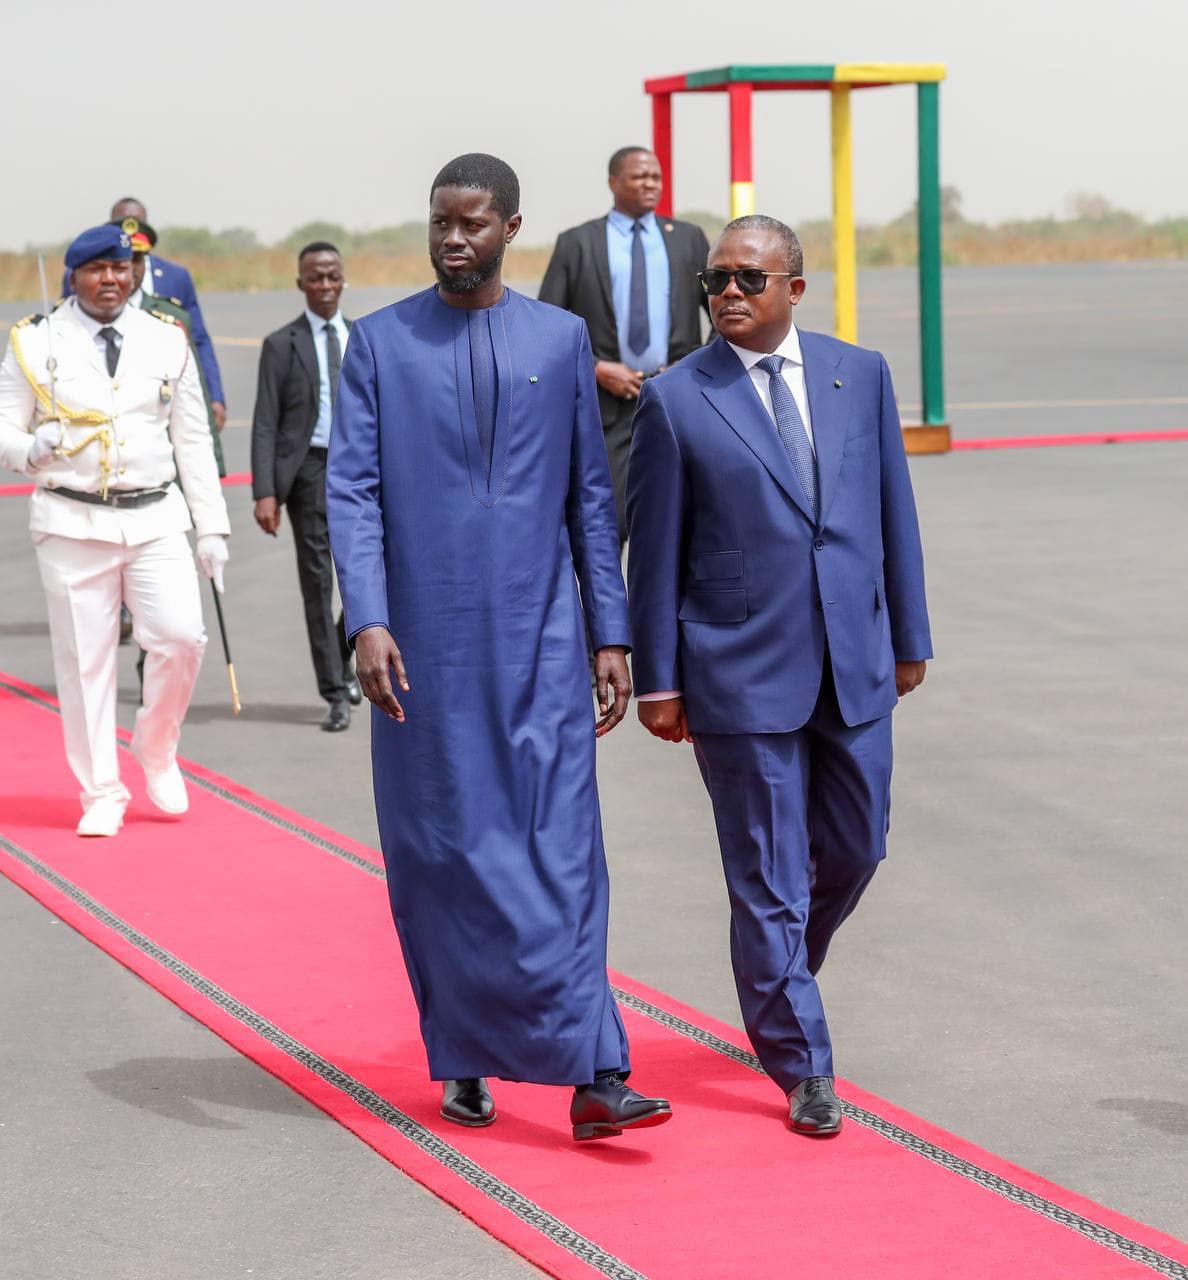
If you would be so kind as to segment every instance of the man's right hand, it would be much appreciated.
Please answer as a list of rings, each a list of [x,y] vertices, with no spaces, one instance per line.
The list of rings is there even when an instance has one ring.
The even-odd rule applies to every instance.
[[[33,434],[33,442],[28,457],[28,463],[34,469],[39,469],[51,461],[62,439],[62,424],[57,420],[49,420],[38,425]]]
[[[401,723],[405,722],[405,712],[394,694],[389,672],[393,672],[402,691],[408,692],[410,687],[400,651],[389,631],[384,626],[372,626],[361,631],[355,635],[355,668],[362,692],[369,701],[391,718]]]
[[[281,514],[279,505],[275,497],[266,497],[258,499],[255,503],[254,516],[256,522],[263,532],[275,537],[281,525]]]
[[[640,722],[652,735],[664,740],[676,743],[694,741],[689,731],[683,697],[677,697],[652,701],[637,701],[637,708]]]
[[[595,365],[596,380],[601,388],[620,399],[637,400],[644,379],[641,371],[634,370],[622,363],[609,361],[597,361]]]

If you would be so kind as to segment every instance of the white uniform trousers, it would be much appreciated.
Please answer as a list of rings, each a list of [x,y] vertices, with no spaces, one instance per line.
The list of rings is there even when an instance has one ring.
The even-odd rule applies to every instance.
[[[206,644],[196,567],[186,534],[177,532],[136,545],[49,535],[37,537],[36,552],[47,601],[53,657],[68,762],[80,784],[84,811],[102,796],[126,802],[130,795],[120,779],[116,734],[117,665],[120,605],[123,599],[133,618],[133,638],[146,652],[142,706],[136,718],[132,746],[147,769],[159,772],[172,764]]]

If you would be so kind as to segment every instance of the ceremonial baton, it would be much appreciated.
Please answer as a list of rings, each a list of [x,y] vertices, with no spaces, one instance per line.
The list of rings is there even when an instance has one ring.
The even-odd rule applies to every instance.
[[[211,584],[230,686],[232,698],[233,715],[237,716],[241,713],[241,708],[234,666],[230,650],[226,626],[222,606],[221,595],[212,579]]]
[[[43,255],[38,253],[38,266],[44,311],[47,328],[47,358],[46,365],[50,382],[51,410],[51,420],[58,420],[56,401],[56,374],[57,362],[53,354],[52,326],[50,322],[50,304]]]

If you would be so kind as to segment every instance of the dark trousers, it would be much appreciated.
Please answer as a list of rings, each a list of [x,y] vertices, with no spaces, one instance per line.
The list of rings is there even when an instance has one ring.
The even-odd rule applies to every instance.
[[[841,719],[827,659],[822,688],[813,716],[799,731],[775,734],[697,734],[695,752],[713,807],[731,907],[731,956],[744,1025],[765,1070],[786,1093],[808,1076],[833,1075],[831,1042],[816,977],[835,931],[853,910],[884,855],[889,816],[892,752],[890,715],[851,729]]]
[[[626,495],[629,457],[632,438],[632,425],[636,402],[629,400],[615,400],[610,404],[605,397],[602,402],[603,416],[603,429],[612,479],[618,525],[620,548],[627,542]]]
[[[328,532],[326,500],[326,449],[310,447],[285,501],[294,535],[297,565],[311,655],[320,694],[327,702],[345,698],[350,654],[341,614],[335,619],[332,605],[334,574]]]

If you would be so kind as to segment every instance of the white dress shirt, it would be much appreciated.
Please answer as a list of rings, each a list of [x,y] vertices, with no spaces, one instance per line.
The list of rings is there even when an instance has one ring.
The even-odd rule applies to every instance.
[[[127,303],[119,315],[109,322],[102,321],[92,316],[79,305],[75,307],[77,320],[90,337],[106,364],[107,347],[105,338],[100,336],[100,330],[109,326],[117,332],[117,348],[122,351],[125,331],[124,321],[129,309]]]
[[[769,374],[765,370],[758,368],[758,363],[768,355],[778,355],[784,357],[781,374],[792,394],[803,421],[810,443],[815,450],[805,379],[803,360],[797,328],[792,324],[786,337],[774,352],[758,352],[728,343],[748,371],[753,384],[773,424],[775,420],[771,399]]]
[[[319,407],[317,419],[309,446],[325,448],[329,445],[332,417],[329,371],[328,344],[326,333],[327,324],[333,326],[339,342],[340,358],[345,355],[348,333],[347,326],[340,310],[328,321],[312,312],[307,306],[305,310],[306,319],[312,330],[319,371]]]
[[[811,445],[815,452],[801,349],[797,328],[792,324],[787,335],[774,352],[754,351],[728,343],[748,372],[757,393],[774,427],[775,421],[770,389],[770,375],[757,365],[768,355],[778,355],[785,358],[780,372],[792,394],[803,421]],[[637,695],[637,702],[666,700],[681,696],[681,690],[667,690]]]

